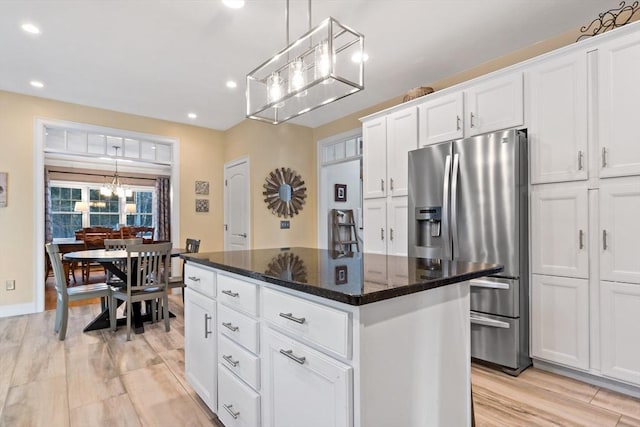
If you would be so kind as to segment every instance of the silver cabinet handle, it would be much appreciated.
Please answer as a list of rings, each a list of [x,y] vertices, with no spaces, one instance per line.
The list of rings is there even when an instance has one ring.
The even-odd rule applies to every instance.
[[[381,191],[384,191],[384,179],[381,179]]]
[[[195,282],[199,282],[201,279],[199,277],[195,276],[189,276],[188,279]]]
[[[212,317],[205,313],[204,318],[205,326],[204,331],[205,329],[205,339],[209,338],[208,337],[208,335],[212,334],[212,331],[207,329],[210,323],[209,323],[212,318]]]
[[[603,229],[602,234],[603,250],[607,250],[608,245],[607,244],[607,231]]]
[[[235,233],[232,235],[241,237],[246,238],[247,236],[247,234],[246,233],[242,233],[236,234]]]
[[[293,316],[292,313],[279,313],[279,316],[289,320],[295,322],[299,324],[304,324],[306,320],[307,319],[303,317],[299,318]]]
[[[280,349],[280,353],[300,364],[304,364],[306,360],[306,357],[299,357],[293,354],[293,350],[288,350]]]
[[[602,157],[602,166],[603,168],[607,166],[607,150],[605,146],[604,148],[603,146],[601,155]]]
[[[393,233],[393,228],[390,228],[390,240],[392,241],[394,240]]]
[[[582,170],[584,169],[583,162],[583,158],[584,156],[583,151],[578,151],[578,170]]]
[[[581,228],[579,231],[579,249],[583,249],[584,247],[584,242],[583,240],[584,236],[584,232]]]
[[[232,331],[235,332],[239,330],[239,327],[235,326],[233,326],[231,322],[226,323],[224,322],[223,321],[222,325]]]
[[[232,355],[223,355],[223,359],[233,366],[233,367],[237,367],[239,365],[239,361],[235,361],[232,359]]]
[[[235,419],[237,419],[240,414],[240,412],[238,411],[233,411],[233,405],[229,405],[223,404],[224,409]]]
[[[384,240],[384,228],[379,229],[381,230],[381,240]]]
[[[233,292],[230,290],[222,290],[221,292],[224,294],[232,297],[235,298],[239,297],[239,293],[235,292]]]
[[[393,191],[394,189],[394,182],[393,178],[390,178],[390,190]]]
[[[474,121],[474,114],[472,111],[470,114],[470,127],[473,128],[475,126]]]
[[[460,130],[460,128],[461,120],[459,116],[457,114],[456,119],[456,130]]]

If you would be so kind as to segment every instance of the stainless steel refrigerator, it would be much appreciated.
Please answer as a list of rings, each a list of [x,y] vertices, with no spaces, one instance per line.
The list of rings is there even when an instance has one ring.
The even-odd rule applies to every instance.
[[[528,293],[528,205],[527,140],[525,131],[509,130],[424,147],[409,153],[409,255],[416,257],[495,263],[504,265],[504,270],[497,275],[471,281],[471,339],[472,357],[499,365],[508,373],[516,375],[531,364],[529,356]],[[438,263],[430,263],[426,268],[437,268]]]

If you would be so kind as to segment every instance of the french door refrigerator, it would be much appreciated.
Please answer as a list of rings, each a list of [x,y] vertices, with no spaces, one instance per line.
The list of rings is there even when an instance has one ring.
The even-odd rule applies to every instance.
[[[409,249],[409,256],[421,258],[497,263],[505,267],[500,274],[470,281],[471,319],[471,357],[500,365],[508,374],[517,375],[532,363],[529,358],[528,291],[528,197],[527,146],[526,131],[508,130],[429,146],[409,152]],[[424,272],[439,268],[438,262],[424,262]]]

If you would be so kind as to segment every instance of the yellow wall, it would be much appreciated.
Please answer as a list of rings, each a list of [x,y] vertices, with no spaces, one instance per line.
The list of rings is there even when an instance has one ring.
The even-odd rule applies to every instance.
[[[199,237],[202,241],[200,250],[221,250],[223,241],[222,230],[222,210],[214,208],[222,203],[222,173],[224,158],[223,132],[170,122],[0,91],[0,172],[8,172],[8,207],[0,209],[0,306],[34,303],[34,280],[41,286],[43,278],[34,276],[34,250],[36,206],[34,202],[34,123],[36,117],[78,122],[172,137],[180,139],[180,241],[184,241],[186,237]],[[210,203],[214,207],[209,214],[195,214],[194,180],[210,180]],[[16,279],[16,291],[6,291],[4,284],[7,279]]]
[[[316,154],[315,141],[312,136],[312,129],[306,127],[288,124],[282,124],[277,126],[252,120],[246,120],[225,132],[225,163],[248,154],[250,161],[251,222],[252,249],[273,247],[294,246],[316,247],[316,231],[317,211],[316,196]],[[269,172],[280,167],[290,168],[300,174],[306,185],[308,196],[301,212],[290,219],[292,228],[283,230],[279,228],[281,218],[269,211],[263,200],[263,183]]]

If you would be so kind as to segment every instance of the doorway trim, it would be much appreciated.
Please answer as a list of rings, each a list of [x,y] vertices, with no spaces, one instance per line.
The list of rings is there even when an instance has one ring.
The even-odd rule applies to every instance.
[[[176,244],[180,238],[180,195],[178,190],[180,186],[180,161],[179,154],[180,142],[178,138],[169,137],[88,124],[61,120],[36,117],[34,124],[34,209],[35,233],[34,244],[35,264],[33,281],[34,291],[34,304],[31,312],[44,312],[45,298],[45,283],[41,282],[45,272],[44,243],[45,238],[44,227],[44,169],[45,161],[44,144],[45,130],[46,126],[54,126],[93,132],[99,132],[130,137],[140,139],[148,139],[172,144],[171,185],[170,195],[171,201],[171,240]]]
[[[250,159],[248,154],[225,163],[223,171],[223,202],[224,206],[223,223],[223,250],[227,251],[228,235],[228,221],[229,215],[228,210],[227,189],[226,182],[227,170],[232,167],[245,163],[247,167],[247,176],[245,192],[247,205],[249,212],[247,224],[247,240],[249,249],[253,247],[251,226],[252,222],[252,209],[251,202],[252,198],[251,191],[251,185],[250,181],[251,177]]]

